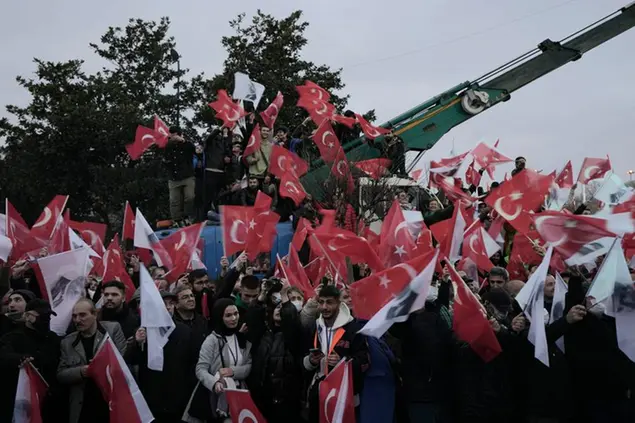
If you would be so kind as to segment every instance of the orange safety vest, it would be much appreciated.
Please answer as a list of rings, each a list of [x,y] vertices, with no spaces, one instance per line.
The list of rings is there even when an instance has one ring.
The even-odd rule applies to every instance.
[[[328,355],[332,353],[334,348],[344,335],[345,331],[344,329],[340,327],[336,330],[329,346]],[[318,334],[317,329],[314,338],[314,348],[318,348]],[[328,375],[328,365],[326,365],[324,370],[325,376]]]

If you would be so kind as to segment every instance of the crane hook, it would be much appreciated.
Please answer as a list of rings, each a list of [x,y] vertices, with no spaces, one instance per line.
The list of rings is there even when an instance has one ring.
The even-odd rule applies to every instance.
[[[489,102],[489,93],[482,91],[477,91],[469,89],[465,93],[462,98],[461,103],[462,107],[467,114],[475,115],[483,111],[488,106]]]

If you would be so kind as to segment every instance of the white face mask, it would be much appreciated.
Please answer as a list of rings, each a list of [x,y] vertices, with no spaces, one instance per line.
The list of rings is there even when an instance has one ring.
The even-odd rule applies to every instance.
[[[292,301],[290,302],[294,305],[298,312],[302,311],[303,305],[302,301],[298,300],[294,300],[296,301]]]
[[[435,302],[438,297],[438,288],[435,286],[431,286],[430,288],[427,296],[426,299],[427,302]]]

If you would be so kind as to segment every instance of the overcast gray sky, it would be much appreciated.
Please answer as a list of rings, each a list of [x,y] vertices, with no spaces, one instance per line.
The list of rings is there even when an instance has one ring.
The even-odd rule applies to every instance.
[[[111,0],[107,2],[71,0],[49,1],[5,1],[0,19],[0,103],[22,105],[28,101],[27,94],[14,83],[16,74],[28,76],[34,71],[33,57],[49,60],[84,59],[89,72],[103,65],[89,50],[88,43],[97,41],[108,26],[124,26],[130,17],[158,20],[162,16],[170,16],[184,67],[212,75],[220,71],[226,55],[220,44],[220,37],[231,33],[227,21],[242,11],[251,15],[259,8],[280,18],[295,9],[302,9],[310,26],[307,32],[309,43],[304,52],[306,59],[344,69],[343,76],[352,109],[362,111],[374,108],[382,122],[461,82],[473,79],[531,49],[546,38],[558,40],[625,5],[629,0],[534,0],[530,2],[503,0],[427,0],[423,1],[335,0],[303,1],[296,0],[236,1]],[[627,180],[626,170],[634,168],[635,72],[635,33],[634,29],[586,54],[582,58],[516,92],[510,101],[494,108],[462,125],[445,136],[427,156],[428,160],[448,155],[454,139],[456,153],[467,150],[482,140],[491,144],[500,137],[500,149],[509,156],[525,155],[531,168],[550,170],[562,167],[570,157],[578,169],[584,156],[601,157],[609,153],[616,171]]]

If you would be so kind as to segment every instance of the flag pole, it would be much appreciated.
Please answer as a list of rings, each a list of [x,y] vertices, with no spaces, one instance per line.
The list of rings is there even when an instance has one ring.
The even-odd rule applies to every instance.
[[[338,277],[342,278],[339,274],[338,269],[334,264],[325,249],[321,242],[319,240],[314,233],[311,235],[316,242],[317,242],[321,249],[324,255],[327,259],[335,272],[335,277],[334,282]]]

